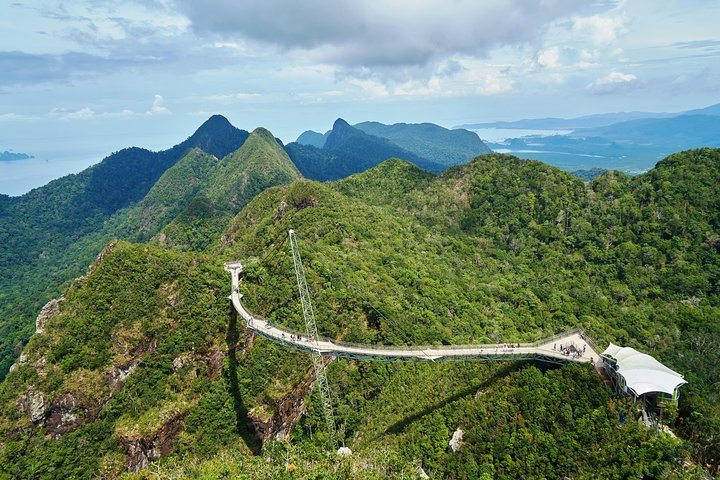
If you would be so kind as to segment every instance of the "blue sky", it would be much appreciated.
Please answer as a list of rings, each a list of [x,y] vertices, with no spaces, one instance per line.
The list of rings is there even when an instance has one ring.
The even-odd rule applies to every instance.
[[[353,123],[372,119],[386,123],[428,121],[444,125],[551,116],[567,117],[617,111],[680,111],[720,103],[720,2],[704,0],[627,0],[623,1],[531,0],[333,0],[249,0],[43,1],[2,3],[0,12],[0,149],[35,154],[36,161],[0,167],[0,193],[19,194],[50,179],[95,163],[111,152],[130,145],[163,150],[184,139],[211,114],[221,113],[242,129],[264,126],[287,143],[307,128],[325,132],[339,116]]]

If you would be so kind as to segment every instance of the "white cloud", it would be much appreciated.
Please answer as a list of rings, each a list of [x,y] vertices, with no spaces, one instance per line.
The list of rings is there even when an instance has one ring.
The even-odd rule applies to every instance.
[[[169,114],[170,110],[164,106],[164,99],[160,94],[155,94],[152,106],[149,111],[145,113],[149,115],[154,115]]]
[[[376,80],[370,79],[359,79],[356,78],[348,80],[350,84],[356,86],[376,97],[385,97],[389,95],[389,91],[387,89],[384,84]]]
[[[88,107],[85,107],[75,111],[68,110],[63,108],[54,108],[47,114],[51,117],[58,118],[62,120],[86,120],[91,119],[95,117],[95,111]]]
[[[427,96],[450,95],[453,93],[447,90],[443,90],[440,79],[434,77],[426,82],[408,81],[396,87],[393,91],[394,95],[403,96]]]
[[[85,107],[77,111],[67,113],[67,118],[72,119],[90,119],[94,117],[95,113],[90,107]]]
[[[603,46],[615,43],[620,35],[628,31],[625,26],[626,20],[623,15],[595,15],[587,17],[577,17],[573,18],[573,22],[572,33],[577,36],[588,36],[595,46]]]
[[[574,67],[582,69],[586,69],[594,67],[597,67],[599,64],[591,62],[584,61],[580,61],[574,65]]]
[[[226,102],[246,101],[259,98],[263,96],[258,93],[250,93],[238,92],[240,93],[224,94],[212,95],[204,96],[200,97],[200,100],[205,101],[217,102],[221,102],[228,103]]]
[[[494,48],[505,45],[515,45],[539,41],[550,22],[587,9],[587,2],[580,0],[554,0],[549,2],[503,1],[498,0],[478,1],[416,0],[411,5],[405,0],[386,0],[381,3],[351,0],[308,0],[301,2],[285,0],[248,0],[241,2],[214,0],[199,2],[192,0],[177,0],[178,7],[189,19],[196,34],[222,38],[222,43],[241,41],[278,47],[283,52],[301,51],[314,62],[338,65],[348,68],[369,67],[375,70],[395,66],[422,66],[439,62],[455,54],[482,56]]]
[[[559,66],[560,51],[558,47],[552,47],[542,51],[538,54],[537,62],[540,65],[547,68],[553,68]]]
[[[13,112],[8,113],[0,114],[0,121],[19,121],[35,119],[32,117],[24,115],[17,114]]]
[[[484,74],[480,84],[476,87],[475,92],[476,94],[485,96],[496,95],[512,91],[515,81],[507,76],[493,72],[488,73]]]
[[[595,50],[589,51],[583,48],[580,52],[580,57],[582,60],[587,62],[598,59],[600,55],[598,51],[599,50]]]
[[[638,79],[636,75],[632,74],[627,74],[617,71],[613,71],[586,86],[586,91],[593,94],[599,95],[623,92],[635,87],[637,85]]]

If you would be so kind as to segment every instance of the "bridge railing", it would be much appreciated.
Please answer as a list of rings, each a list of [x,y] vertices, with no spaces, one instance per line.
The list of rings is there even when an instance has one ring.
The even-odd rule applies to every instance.
[[[317,341],[322,342],[327,342],[337,346],[359,349],[370,350],[388,350],[388,349],[405,351],[414,350],[456,350],[485,349],[490,350],[506,348],[536,348],[540,346],[566,337],[574,334],[580,332],[580,328],[574,328],[556,335],[549,337],[530,343],[525,343],[509,342],[497,344],[474,344],[456,345],[434,344],[414,346],[386,344],[380,345],[349,342],[323,336],[318,336]],[[280,329],[287,334],[294,335],[304,339],[308,339],[308,334],[284,325],[280,325],[258,316],[252,315],[253,321],[261,323],[267,323],[275,327]]]

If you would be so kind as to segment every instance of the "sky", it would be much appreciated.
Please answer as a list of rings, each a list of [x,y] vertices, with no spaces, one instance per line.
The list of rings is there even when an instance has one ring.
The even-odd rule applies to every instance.
[[[123,147],[138,146],[154,150],[165,149],[185,139],[213,113],[225,115],[236,127],[250,130],[263,125],[285,142],[294,141],[303,130],[327,131],[338,116],[352,123],[370,120],[385,122],[432,122],[448,127],[460,124],[546,117],[566,117],[621,111],[677,112],[720,103],[720,2],[709,0],[335,0],[126,0],[48,1],[39,0],[0,3],[0,151],[28,152],[34,159],[0,163],[0,193],[17,195],[59,176],[81,170]]]

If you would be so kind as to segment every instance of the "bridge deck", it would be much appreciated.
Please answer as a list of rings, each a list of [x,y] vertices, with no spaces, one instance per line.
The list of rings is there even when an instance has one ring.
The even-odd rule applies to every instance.
[[[238,262],[226,264],[226,268],[232,275],[232,293],[230,297],[237,312],[242,318],[247,328],[278,343],[294,348],[311,351],[316,351],[322,354],[349,358],[392,361],[408,361],[419,360],[442,361],[472,359],[479,360],[521,360],[538,359],[555,363],[575,362],[580,363],[595,362],[600,358],[599,353],[585,339],[581,331],[575,330],[530,344],[500,344],[470,345],[395,346],[385,345],[351,344],[324,337],[309,339],[306,335],[302,335],[250,314],[241,303],[242,296],[239,292],[239,276],[243,266]],[[561,345],[566,348],[572,345],[578,350],[586,353],[576,356],[562,354],[560,350]]]

